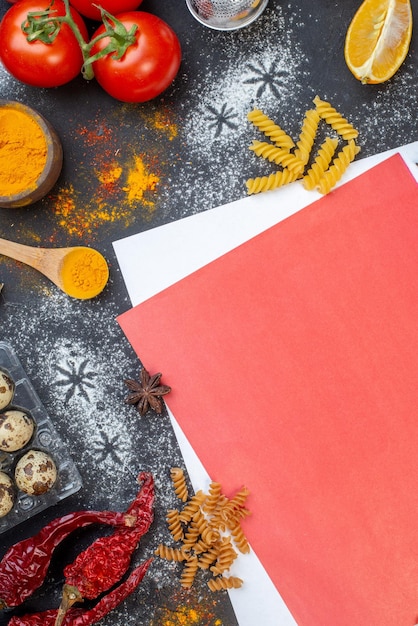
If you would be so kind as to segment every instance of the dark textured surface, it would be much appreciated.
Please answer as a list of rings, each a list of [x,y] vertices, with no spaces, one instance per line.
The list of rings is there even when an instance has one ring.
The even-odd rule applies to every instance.
[[[2,553],[12,543],[38,530],[47,520],[77,508],[125,508],[136,491],[135,476],[142,468],[155,473],[157,494],[156,522],[135,556],[136,563],[150,555],[160,541],[170,542],[163,514],[176,504],[169,479],[169,467],[183,464],[167,415],[142,417],[123,402],[127,392],[122,380],[138,376],[140,365],[114,318],[131,307],[112,247],[112,241],[245,196],[245,180],[253,174],[274,171],[269,164],[257,160],[247,147],[253,138],[260,138],[246,120],[246,113],[254,106],[261,108],[297,139],[303,115],[316,94],[332,103],[360,130],[361,157],[417,140],[418,60],[416,31],[406,61],[391,82],[378,86],[363,86],[349,73],[343,58],[344,34],[358,3],[354,0],[344,2],[296,0],[292,2],[271,1],[265,13],[252,25],[240,31],[224,33],[207,29],[194,20],[182,0],[144,0],[142,8],[163,17],[177,32],[183,48],[183,62],[176,81],[159,99],[142,105],[127,105],[109,98],[94,81],[87,83],[80,77],[62,88],[47,90],[23,86],[0,68],[0,97],[28,103],[42,113],[55,127],[64,146],[64,167],[58,183],[47,198],[26,209],[0,211],[0,236],[30,245],[61,246],[84,244],[94,246],[104,254],[110,264],[110,281],[102,295],[91,301],[70,300],[34,270],[0,256],[0,280],[6,284],[0,296],[0,338],[11,343],[80,470],[85,485],[78,494],[0,536]],[[178,567],[156,560],[138,592],[102,623],[117,626],[165,624],[169,616],[174,623],[221,624],[232,626],[236,623],[227,596],[207,593],[203,577],[190,593],[180,590]],[[26,611],[58,605],[62,565],[74,557],[78,550],[99,532],[91,530],[66,542],[56,555],[47,584],[25,606]],[[135,166],[143,169],[147,184],[134,198],[129,195],[128,175]],[[197,622],[179,621],[191,609],[196,610]],[[5,0],[0,0],[0,16],[10,7]],[[112,175],[117,167],[122,173],[117,180]],[[2,615],[0,625],[9,620]]]

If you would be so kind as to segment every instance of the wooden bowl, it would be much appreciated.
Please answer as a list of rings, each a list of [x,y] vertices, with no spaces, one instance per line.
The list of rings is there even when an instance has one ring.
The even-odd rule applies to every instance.
[[[63,154],[61,142],[56,132],[49,122],[39,113],[30,107],[19,102],[0,99],[0,113],[5,109],[18,111],[30,117],[40,128],[44,136],[46,143],[46,156],[45,165],[38,178],[31,183],[29,188],[20,190],[18,192],[7,195],[0,195],[0,208],[15,208],[27,206],[34,203],[44,197],[52,188],[56,182],[62,170]],[[1,138],[1,127],[0,129],[0,140]]]

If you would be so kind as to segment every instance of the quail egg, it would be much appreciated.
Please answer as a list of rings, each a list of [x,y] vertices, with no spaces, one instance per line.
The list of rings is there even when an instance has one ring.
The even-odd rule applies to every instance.
[[[14,452],[24,447],[30,440],[33,434],[35,425],[33,419],[22,410],[12,409],[0,414],[0,451]]]
[[[14,393],[14,383],[12,379],[4,372],[0,370],[0,410],[2,410],[11,403]]]
[[[18,462],[15,469],[15,479],[17,487],[22,491],[31,495],[41,495],[49,491],[53,486],[57,479],[57,470],[55,462],[50,455],[42,451],[36,450],[30,450],[21,457]]]
[[[6,516],[10,512],[13,507],[15,498],[15,491],[12,479],[4,472],[0,472],[0,518]]]

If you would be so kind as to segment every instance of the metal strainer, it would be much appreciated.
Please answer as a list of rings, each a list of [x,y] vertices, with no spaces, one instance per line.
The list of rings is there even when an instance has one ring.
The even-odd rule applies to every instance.
[[[234,30],[246,26],[255,20],[264,10],[268,3],[268,0],[186,0],[186,3],[191,13],[199,22],[208,27],[218,30]]]

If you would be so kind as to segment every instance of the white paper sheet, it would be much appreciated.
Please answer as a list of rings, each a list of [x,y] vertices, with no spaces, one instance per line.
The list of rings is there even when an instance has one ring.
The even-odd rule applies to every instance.
[[[154,229],[113,242],[114,248],[133,307],[232,249],[320,198],[320,193],[305,190],[299,181],[278,190],[252,196],[177,221]],[[232,573],[244,579],[245,585],[240,589],[230,591],[230,598],[240,626],[297,626],[294,619],[253,551],[248,555],[239,555]],[[418,141],[368,158],[357,160],[351,165],[339,184],[345,183],[398,151],[401,155],[418,182]],[[208,488],[210,478],[177,423],[171,412],[170,416],[193,486],[195,490]]]

